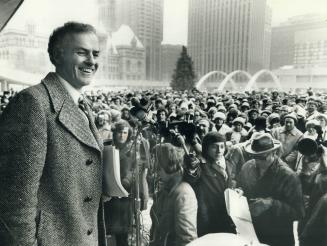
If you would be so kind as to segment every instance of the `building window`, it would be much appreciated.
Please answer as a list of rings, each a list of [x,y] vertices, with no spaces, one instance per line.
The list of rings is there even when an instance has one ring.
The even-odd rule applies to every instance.
[[[137,63],[138,72],[141,72],[142,68],[142,63],[143,62],[139,61]]]
[[[129,71],[131,70],[131,64],[130,60],[127,60],[126,65],[126,70]]]

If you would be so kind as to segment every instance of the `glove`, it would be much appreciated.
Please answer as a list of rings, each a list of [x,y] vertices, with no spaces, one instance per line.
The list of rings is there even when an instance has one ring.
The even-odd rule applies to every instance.
[[[271,198],[257,198],[255,199],[250,199],[250,203],[249,206],[251,214],[253,217],[257,217],[261,215],[264,212],[269,209],[272,205],[273,199]]]
[[[190,153],[189,155],[184,155],[184,162],[186,169],[190,170],[194,170],[198,168],[199,168],[200,164],[200,162],[198,158],[197,159],[194,153]]]

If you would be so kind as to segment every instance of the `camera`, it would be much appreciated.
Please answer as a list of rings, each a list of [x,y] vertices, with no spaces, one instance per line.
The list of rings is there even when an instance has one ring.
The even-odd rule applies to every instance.
[[[165,138],[166,142],[169,142],[177,146],[180,146],[177,139],[178,136],[181,135],[185,137],[185,142],[187,143],[191,143],[191,141],[196,131],[196,127],[193,123],[185,121],[174,121],[170,122],[161,122],[157,124],[157,130],[160,135]]]
[[[298,146],[298,150],[301,154],[305,156],[309,156],[315,154],[317,154],[319,157],[322,153],[322,149],[321,147],[322,145],[326,147],[327,145],[326,141],[323,141],[318,137],[317,141],[310,138],[304,138],[299,141]]]

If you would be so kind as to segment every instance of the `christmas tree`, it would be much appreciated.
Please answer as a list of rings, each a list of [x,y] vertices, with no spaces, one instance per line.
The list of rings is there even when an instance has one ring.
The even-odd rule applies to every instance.
[[[170,82],[171,87],[175,90],[189,90],[193,89],[196,81],[195,80],[195,74],[193,68],[193,62],[191,58],[187,53],[187,48],[183,45],[181,55],[177,62],[176,67],[173,74],[171,84]]]

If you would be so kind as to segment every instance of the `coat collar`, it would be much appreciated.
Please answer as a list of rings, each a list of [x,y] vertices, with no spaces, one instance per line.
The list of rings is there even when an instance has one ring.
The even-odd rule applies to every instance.
[[[82,114],[79,110],[77,105],[73,101],[73,100],[64,87],[55,73],[49,73],[42,81],[48,92],[53,110],[58,114],[58,119],[61,124],[77,139],[84,144],[101,152],[103,145],[100,137],[96,129],[93,119],[90,120],[90,127],[83,118]]]

